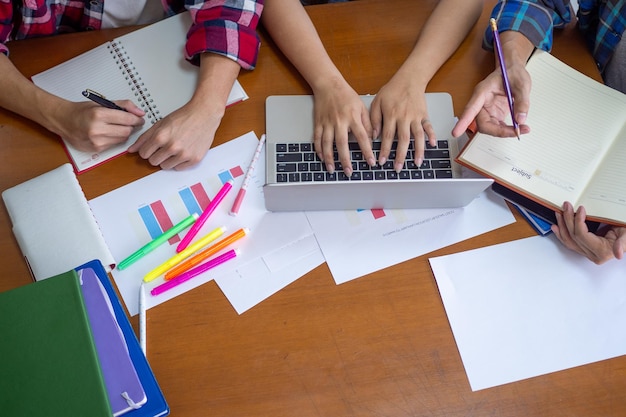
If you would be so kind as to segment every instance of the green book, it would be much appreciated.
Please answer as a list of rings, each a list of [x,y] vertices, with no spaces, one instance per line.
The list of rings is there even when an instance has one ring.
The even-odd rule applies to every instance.
[[[63,274],[29,284],[0,294],[0,414],[15,417],[45,417],[68,416],[111,417],[112,415],[77,275],[74,270]]]

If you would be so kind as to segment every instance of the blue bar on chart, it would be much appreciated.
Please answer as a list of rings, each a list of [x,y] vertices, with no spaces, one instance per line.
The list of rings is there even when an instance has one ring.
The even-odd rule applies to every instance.
[[[200,215],[210,202],[210,198],[201,183],[197,183],[193,185],[180,190],[178,193],[182,200],[190,215],[191,214],[195,213]]]
[[[138,209],[139,214],[146,228],[152,239],[154,239],[159,236],[167,230],[173,227],[173,223],[164,206],[162,201],[158,200],[148,205],[143,206]],[[169,243],[172,244],[177,243],[181,238],[177,235],[169,239]]]
[[[139,208],[138,211],[143,223],[152,239],[154,239],[174,225],[161,200],[159,200]],[[179,190],[178,194],[182,201],[186,209],[190,215],[195,213],[200,215],[209,204],[211,200],[205,186],[199,182]],[[213,186],[218,188],[228,181],[233,180],[245,174],[244,170],[240,166],[236,166],[230,169],[222,171],[213,178]],[[177,235],[168,240],[170,244],[175,244],[179,242],[181,238]]]

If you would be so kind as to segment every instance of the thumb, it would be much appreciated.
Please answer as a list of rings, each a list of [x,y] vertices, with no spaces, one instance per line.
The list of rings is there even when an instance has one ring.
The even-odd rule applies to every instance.
[[[620,227],[615,231],[618,237],[614,244],[614,255],[617,259],[621,259],[626,251],[626,227]]]

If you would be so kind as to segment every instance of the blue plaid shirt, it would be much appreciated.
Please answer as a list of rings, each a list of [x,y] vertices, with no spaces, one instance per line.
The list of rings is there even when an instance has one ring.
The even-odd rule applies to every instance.
[[[499,31],[513,30],[524,34],[536,47],[547,51],[551,50],[553,39],[553,29],[565,27],[572,19],[572,15],[568,0],[505,0],[499,2],[494,8],[491,16],[497,19]],[[604,70],[624,32],[626,25],[626,2],[622,0],[579,0],[578,26],[584,33],[600,71]],[[486,29],[483,46],[488,49],[493,49],[493,37],[490,29]]]

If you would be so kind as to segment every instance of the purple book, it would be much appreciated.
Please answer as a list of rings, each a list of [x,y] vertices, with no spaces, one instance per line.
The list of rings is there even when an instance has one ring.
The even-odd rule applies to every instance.
[[[129,411],[140,407],[146,402],[147,398],[130,356],[125,338],[115,318],[113,308],[108,297],[94,270],[89,267],[78,271],[84,300],[106,387],[113,416],[119,416]]]

